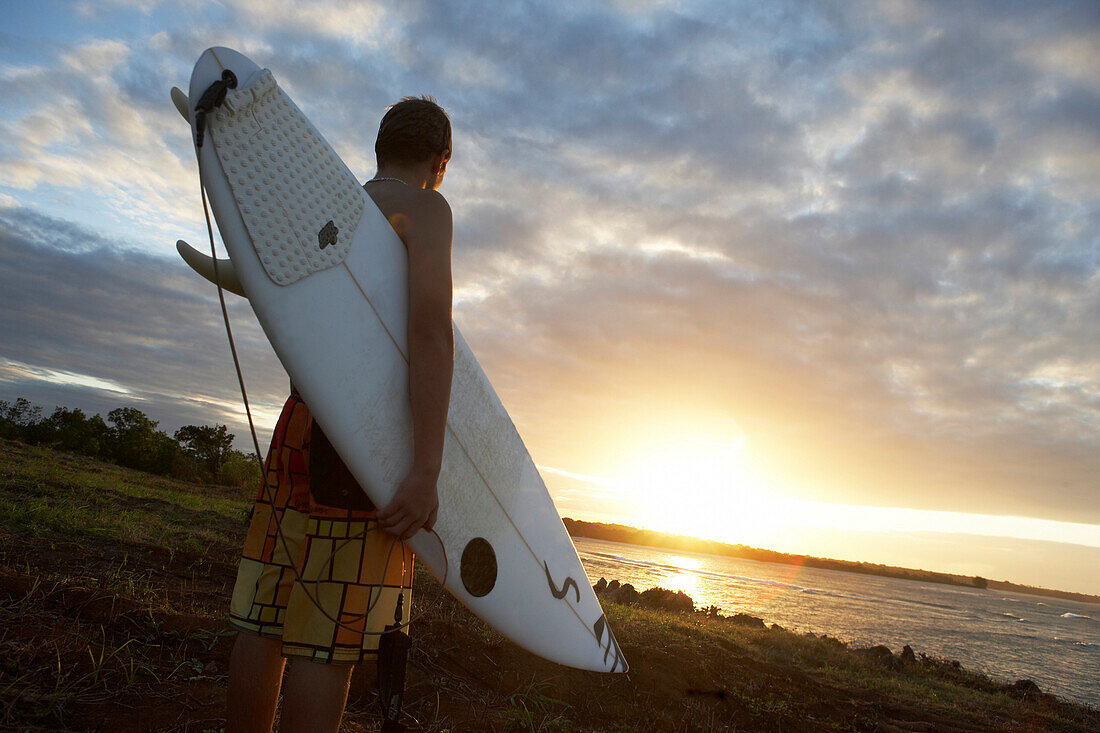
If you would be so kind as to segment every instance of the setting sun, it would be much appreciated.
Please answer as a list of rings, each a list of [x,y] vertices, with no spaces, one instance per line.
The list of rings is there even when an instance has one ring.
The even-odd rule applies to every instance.
[[[782,522],[776,503],[750,465],[747,442],[743,434],[718,437],[711,435],[683,434],[677,436],[666,436],[661,443],[640,449],[622,466],[622,489],[634,503],[641,523],[652,529],[745,544],[761,544],[773,540],[781,530]]]

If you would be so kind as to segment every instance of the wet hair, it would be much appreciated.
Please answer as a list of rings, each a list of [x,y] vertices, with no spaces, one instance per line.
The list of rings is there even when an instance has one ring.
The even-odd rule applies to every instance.
[[[449,119],[443,108],[430,96],[406,97],[390,107],[380,122],[375,148],[378,167],[391,163],[419,163],[451,149],[451,128]]]

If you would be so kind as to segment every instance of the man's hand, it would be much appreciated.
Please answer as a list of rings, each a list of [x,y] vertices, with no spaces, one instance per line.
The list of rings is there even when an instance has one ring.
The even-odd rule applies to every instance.
[[[434,525],[438,508],[438,499],[436,485],[436,477],[413,471],[403,480],[394,497],[388,505],[377,512],[377,519],[381,528],[403,540],[410,538],[421,529],[431,529]]]

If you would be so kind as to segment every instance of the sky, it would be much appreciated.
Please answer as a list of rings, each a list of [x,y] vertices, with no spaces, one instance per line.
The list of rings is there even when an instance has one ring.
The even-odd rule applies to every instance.
[[[270,70],[362,181],[372,177],[376,125],[388,105],[407,94],[433,94],[452,117],[455,149],[442,190],[454,210],[454,318],[510,412],[563,516],[640,526],[799,553],[941,570],[1100,594],[1100,66],[1100,7],[1092,2],[535,2],[531,3],[208,1],[9,2],[0,49],[0,397],[102,412],[132,404],[171,432],[182,424],[228,423],[246,449],[244,415],[214,291],[178,260],[175,239],[206,242],[191,137],[168,99],[170,86],[186,87],[194,62],[209,45],[234,47]],[[287,391],[287,378],[244,300],[229,309],[263,442]]]

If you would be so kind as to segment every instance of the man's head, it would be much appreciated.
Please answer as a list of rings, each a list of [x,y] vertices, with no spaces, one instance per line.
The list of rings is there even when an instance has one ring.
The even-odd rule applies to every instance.
[[[406,97],[389,108],[380,123],[375,147],[378,169],[388,165],[413,165],[428,161],[439,155],[445,164],[451,154],[451,125],[445,111],[430,97]]]

